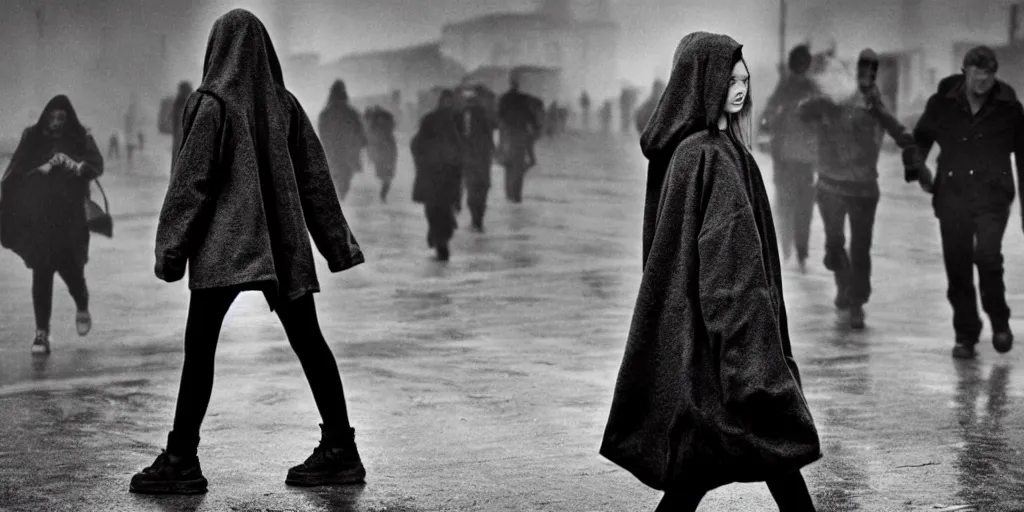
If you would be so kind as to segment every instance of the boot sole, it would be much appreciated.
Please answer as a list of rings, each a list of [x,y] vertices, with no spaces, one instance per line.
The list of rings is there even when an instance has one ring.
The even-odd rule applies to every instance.
[[[174,482],[148,483],[143,484],[131,483],[129,487],[129,492],[140,494],[181,494],[185,495],[206,493],[208,484],[205,478],[195,480]]]
[[[1013,342],[1012,341],[1004,343],[1000,343],[994,342],[993,345],[994,348],[998,353],[1003,354],[1010,352],[1012,350]]]
[[[362,467],[333,474],[311,475],[304,475],[300,476],[289,474],[285,481],[286,485],[306,487],[333,485],[341,485],[360,484],[365,482],[366,470]]]

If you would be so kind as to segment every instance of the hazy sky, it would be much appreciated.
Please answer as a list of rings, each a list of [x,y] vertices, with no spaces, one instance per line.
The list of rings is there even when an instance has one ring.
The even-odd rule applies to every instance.
[[[620,53],[616,58],[623,76],[636,84],[646,86],[655,74],[666,76],[676,43],[685,34],[694,30],[720,31],[729,33],[747,45],[747,58],[771,64],[777,52],[776,19],[777,0],[722,0],[709,5],[697,1],[689,2],[678,0],[614,0],[613,8],[621,26]],[[328,60],[349,53],[400,46],[437,40],[442,24],[494,12],[531,10],[537,2],[529,0],[313,0],[299,17],[303,20],[303,33],[312,35],[309,39],[297,44],[297,50],[317,50]]]

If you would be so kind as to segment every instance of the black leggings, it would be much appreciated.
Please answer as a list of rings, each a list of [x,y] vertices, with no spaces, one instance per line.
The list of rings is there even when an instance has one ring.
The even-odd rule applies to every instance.
[[[84,274],[84,266],[72,265],[62,265],[57,268],[50,267],[33,269],[32,291],[33,303],[37,329],[49,332],[52,308],[54,273],[58,273],[66,285],[79,311],[88,311],[88,291]]]
[[[816,512],[808,489],[802,475],[798,472],[793,472],[765,482],[766,483],[781,512]],[[705,493],[699,491],[691,494],[671,492],[666,492],[663,499],[654,512],[695,512]]]
[[[168,441],[168,451],[179,456],[195,456],[199,441],[199,431],[212,394],[215,352],[223,321],[231,305],[240,291],[236,289],[213,289],[192,291],[185,333],[185,355],[173,429]],[[280,302],[276,309],[292,348],[298,357],[310,386],[325,429],[343,430],[350,427],[342,384],[336,361],[321,332],[312,294],[308,294],[292,302]]]

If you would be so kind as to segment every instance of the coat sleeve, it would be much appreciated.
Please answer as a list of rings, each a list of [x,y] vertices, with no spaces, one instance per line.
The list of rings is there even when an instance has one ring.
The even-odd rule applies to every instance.
[[[364,262],[364,257],[345,219],[330,173],[325,151],[306,113],[294,98],[290,96],[293,121],[289,136],[290,152],[301,199],[302,208],[307,228],[317,248],[326,261],[331,272],[339,272]]]
[[[800,390],[800,384],[792,369],[796,366],[785,348],[780,323],[781,298],[776,296],[777,289],[770,286],[760,242],[760,233],[745,192],[742,180],[735,177],[738,171],[717,168],[705,173],[705,189],[704,222],[698,237],[698,294],[701,318],[707,332],[711,352],[719,356],[720,382],[725,409],[730,416],[725,423],[747,429],[764,428],[774,421],[784,422],[809,415]],[[781,429],[792,425],[775,425]]]
[[[169,185],[160,214],[156,234],[156,258],[155,275],[166,282],[176,282],[184,276],[186,263],[202,234],[212,200],[212,187],[222,134],[224,117],[219,100],[202,93],[195,93],[194,97],[186,104],[186,114],[183,118],[183,140],[172,170]]]
[[[81,162],[82,167],[78,175],[87,180],[92,180],[98,178],[103,175],[104,169],[104,160],[95,140],[91,135],[87,135],[86,138],[84,151]]]
[[[938,137],[937,130],[937,120],[941,99],[939,94],[934,94],[927,102],[924,111],[918,120],[913,131],[913,136],[918,147],[920,156],[922,162],[926,161],[930,152]],[[906,173],[905,179],[908,183],[919,179],[918,175],[911,171]]]
[[[12,153],[2,179],[6,180],[14,173],[20,170],[25,164],[25,155],[28,151],[28,146],[27,142],[31,132],[31,128],[27,128],[23,132],[20,140],[13,153]]]
[[[1015,111],[1013,123],[1013,148],[1014,158],[1017,174],[1018,195],[1024,200],[1024,107],[1021,103],[1017,102],[1014,106]],[[1024,215],[1024,209],[1022,209],[1022,215]]]

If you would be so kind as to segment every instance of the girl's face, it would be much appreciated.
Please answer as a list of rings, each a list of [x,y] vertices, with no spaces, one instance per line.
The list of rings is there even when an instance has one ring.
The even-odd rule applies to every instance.
[[[61,109],[56,109],[48,113],[46,124],[48,132],[55,135],[59,135],[64,127],[66,121],[67,115],[66,111]]]
[[[740,112],[743,108],[747,96],[749,85],[749,72],[744,61],[741,59],[734,65],[731,76],[724,111],[728,114],[735,114]]]

